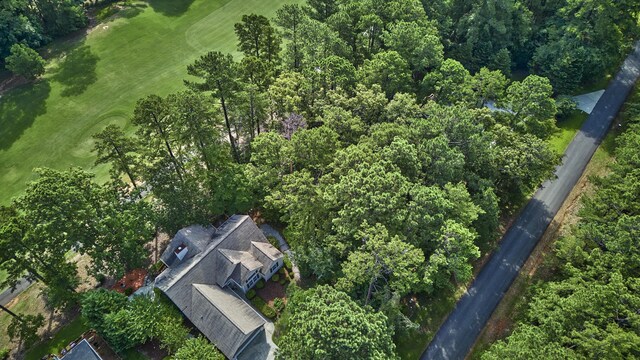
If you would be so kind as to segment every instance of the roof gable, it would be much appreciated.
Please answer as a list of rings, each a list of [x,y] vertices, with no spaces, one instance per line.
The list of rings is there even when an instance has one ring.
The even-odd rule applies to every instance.
[[[215,285],[193,284],[192,299],[192,321],[204,335],[208,338],[229,358],[234,358],[245,343],[252,338],[256,331],[260,330],[265,322],[257,313],[257,312],[231,291],[221,288]]]

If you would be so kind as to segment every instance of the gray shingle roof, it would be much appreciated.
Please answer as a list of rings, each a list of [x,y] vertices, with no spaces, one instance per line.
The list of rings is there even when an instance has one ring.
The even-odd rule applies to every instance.
[[[206,250],[211,241],[216,229],[212,226],[206,228],[200,225],[192,225],[178,231],[162,254],[161,259],[167,266],[172,267],[179,261],[174,251],[180,246],[184,244],[187,248],[187,254],[182,260],[183,262],[199,253],[200,253]]]
[[[265,322],[249,305],[228,290],[222,289],[230,277],[241,285],[253,270],[260,269],[266,274],[269,268],[278,258],[284,256],[270,245],[262,232],[248,216],[234,215],[210,235],[206,235],[210,229],[199,227],[197,232],[192,230],[178,233],[185,235],[174,242],[175,238],[170,243],[178,247],[184,239],[192,239],[194,234],[205,234],[194,238],[205,239],[209,236],[207,241],[193,241],[194,247],[200,250],[181,261],[177,261],[156,278],[155,286],[162,290],[191,321],[208,338],[229,358],[236,356],[235,352],[243,348],[243,342],[251,338]],[[169,255],[174,254],[171,249]]]
[[[256,312],[256,311],[229,290],[220,288],[216,285],[193,284],[192,303],[193,310],[191,320],[195,326],[221,350],[227,357],[232,358],[236,356],[238,351],[246,342],[250,340],[257,331],[261,330],[265,322]]]
[[[102,360],[101,358],[95,351],[87,341],[83,339],[64,355],[60,360]]]

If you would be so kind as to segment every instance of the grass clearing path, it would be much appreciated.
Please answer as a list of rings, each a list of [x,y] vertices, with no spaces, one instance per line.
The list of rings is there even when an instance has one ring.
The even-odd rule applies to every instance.
[[[50,58],[44,78],[36,83],[21,86],[0,96],[0,204],[5,204],[24,190],[26,182],[32,178],[32,168],[43,166],[62,169],[75,166],[91,169],[94,161],[91,135],[112,123],[127,126],[126,131],[133,131],[128,122],[136,101],[143,96],[154,93],[162,96],[183,88],[182,80],[187,77],[186,66],[207,51],[216,50],[238,54],[233,26],[244,14],[257,13],[271,18],[282,4],[302,1],[294,0],[151,0],[135,3],[134,7],[120,12],[113,20],[99,24],[82,38],[56,42],[47,49]],[[99,179],[108,176],[106,167],[102,166],[94,169]]]

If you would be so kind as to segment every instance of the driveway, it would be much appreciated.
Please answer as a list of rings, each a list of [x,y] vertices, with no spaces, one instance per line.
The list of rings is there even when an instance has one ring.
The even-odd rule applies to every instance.
[[[562,163],[556,170],[556,178],[545,182],[526,206],[518,218],[505,234],[499,246],[439,330],[420,359],[463,359],[469,351],[494,310],[513,281],[524,263],[568,195],[580,177],[595,151],[605,136],[610,126],[633,87],[640,74],[640,42],[638,42],[613,81],[609,85],[584,124],[567,149]]]

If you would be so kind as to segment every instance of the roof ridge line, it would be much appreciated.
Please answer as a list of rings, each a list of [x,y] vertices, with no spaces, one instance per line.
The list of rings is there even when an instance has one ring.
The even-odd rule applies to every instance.
[[[166,289],[167,291],[173,287],[182,277],[190,272],[197,264],[214,250],[216,249],[219,244],[238,228],[241,224],[245,222],[247,218],[251,218],[247,215],[240,215],[241,221],[239,221],[229,230],[224,232],[224,236],[221,237],[215,244],[211,244],[202,252],[197,254],[193,257],[188,260],[191,260],[185,268],[182,276],[176,277],[172,279],[167,285]],[[218,230],[223,228],[226,223],[234,216],[237,216],[234,214],[219,228],[217,228],[212,237],[212,240]],[[174,269],[168,268],[166,269],[170,271]]]
[[[222,292],[226,289],[221,287],[216,284],[215,285],[203,284],[192,284],[192,287],[195,287],[198,292],[204,297],[206,298],[208,302],[222,313],[223,313],[226,318],[241,332],[245,335],[247,335],[256,330],[257,328],[245,333],[230,314],[228,314],[221,308],[215,305],[211,298],[210,298],[198,287],[201,286],[205,287],[210,286],[215,286],[219,287]],[[233,293],[229,295],[236,297],[237,299],[246,303],[243,299],[239,297],[232,291],[229,292]],[[251,306],[247,304],[254,312],[255,310]],[[261,325],[262,326],[265,324]]]

